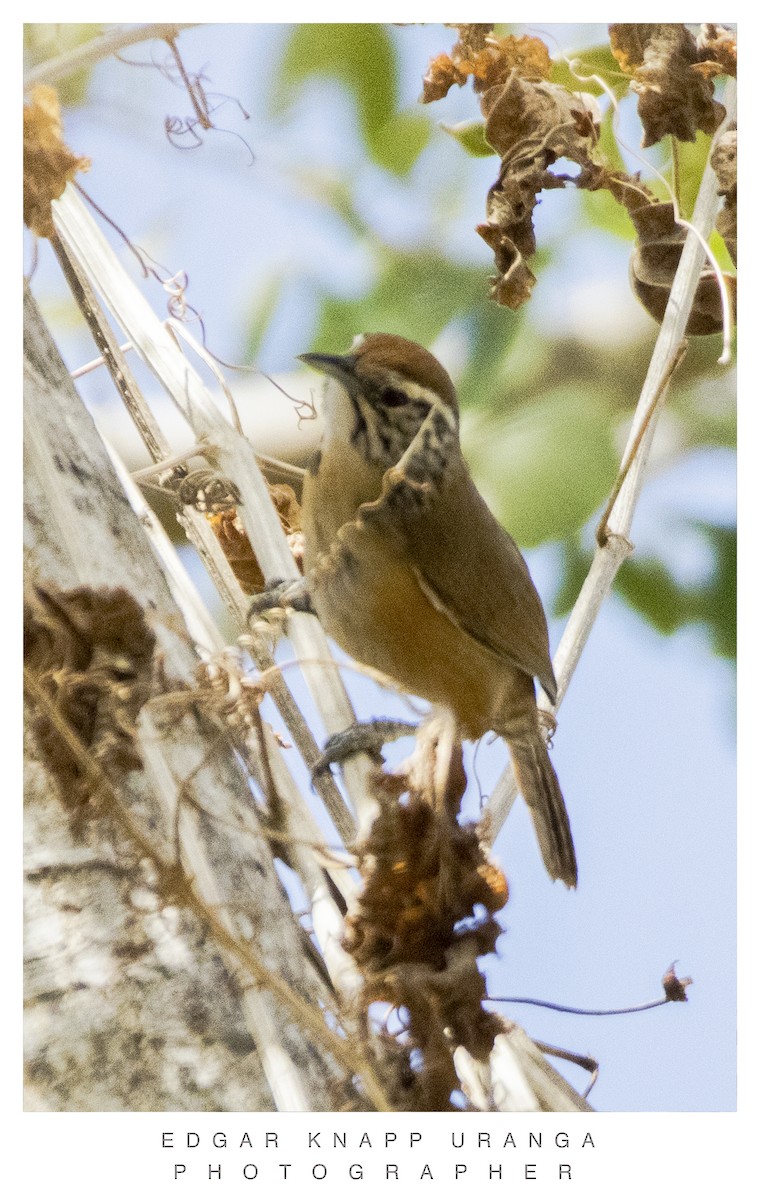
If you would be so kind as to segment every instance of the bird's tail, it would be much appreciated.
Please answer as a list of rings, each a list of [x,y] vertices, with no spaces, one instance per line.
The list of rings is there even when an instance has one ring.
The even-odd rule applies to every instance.
[[[568,887],[575,887],[577,882],[577,867],[574,846],[566,807],[559,783],[541,735],[534,727],[519,737],[508,739],[517,785],[531,813],[543,860],[551,879],[561,879]]]

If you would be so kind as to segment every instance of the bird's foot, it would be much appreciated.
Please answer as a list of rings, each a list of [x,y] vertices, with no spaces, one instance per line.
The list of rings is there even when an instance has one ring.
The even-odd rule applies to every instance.
[[[414,723],[400,720],[374,719],[368,722],[358,722],[348,728],[333,735],[327,740],[323,753],[313,766],[311,774],[313,780],[322,772],[329,769],[333,763],[340,763],[350,756],[362,752],[374,753],[380,757],[380,752],[383,745],[400,737],[413,734],[418,725]]]
[[[295,580],[270,580],[265,583],[264,590],[253,599],[248,611],[248,621],[256,619],[271,611],[280,610],[284,613],[288,610],[315,614],[305,577]]]
[[[542,735],[546,745],[550,746],[552,740],[557,728],[557,720],[554,714],[546,709],[538,708],[538,720]]]

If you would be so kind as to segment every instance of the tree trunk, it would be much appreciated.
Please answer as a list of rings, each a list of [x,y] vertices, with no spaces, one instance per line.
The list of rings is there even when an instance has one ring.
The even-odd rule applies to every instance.
[[[220,713],[199,691],[198,658],[158,563],[29,293],[25,297],[25,540],[28,695],[26,743],[25,942],[27,1108],[39,1110],[203,1110],[334,1109],[350,1103],[346,1069],[338,1064],[315,1028],[313,1042],[300,1020],[301,1001],[316,1014],[331,1000],[277,875],[249,785]],[[259,963],[261,985],[271,971],[290,987],[289,1003],[255,982],[231,949],[238,938]],[[182,865],[177,887],[193,886],[203,901],[191,906],[173,888],[173,868]]]

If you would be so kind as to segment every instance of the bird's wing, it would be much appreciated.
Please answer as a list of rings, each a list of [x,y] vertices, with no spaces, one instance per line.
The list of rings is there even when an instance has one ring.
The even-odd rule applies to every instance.
[[[557,688],[550,657],[547,625],[542,605],[524,560],[515,542],[499,525],[473,483],[464,460],[460,456],[437,483],[417,484],[395,471],[388,473],[380,500],[358,511],[372,519],[383,516],[388,529],[405,542],[408,560],[415,565],[419,582],[430,601],[479,643],[539,680],[551,700],[555,701]]]

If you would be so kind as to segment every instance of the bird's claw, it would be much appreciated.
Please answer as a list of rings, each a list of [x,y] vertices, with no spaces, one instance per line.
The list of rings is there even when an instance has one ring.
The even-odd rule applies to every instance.
[[[311,600],[306,580],[302,578],[297,580],[271,580],[266,582],[263,591],[253,599],[248,610],[248,621],[260,617],[270,611],[277,610],[315,613]]]
[[[402,736],[411,735],[417,727],[414,723],[400,720],[374,719],[368,722],[358,722],[328,738],[322,754],[312,767],[311,776],[313,782],[321,772],[329,769],[333,763],[340,763],[355,754],[364,752],[373,754],[380,758],[380,752],[383,745]]]

